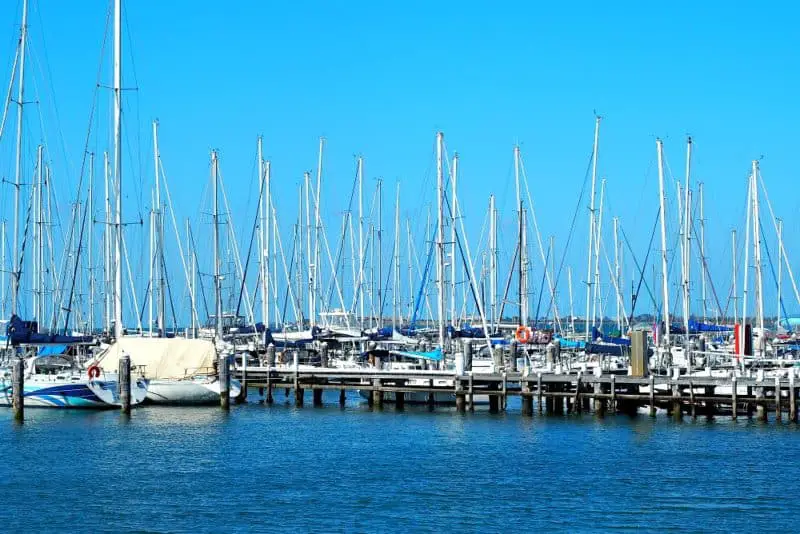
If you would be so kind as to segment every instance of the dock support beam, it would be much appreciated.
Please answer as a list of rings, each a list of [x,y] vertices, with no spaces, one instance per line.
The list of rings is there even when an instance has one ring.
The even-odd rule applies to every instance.
[[[313,404],[316,408],[323,405],[323,390],[321,389],[313,389]]]
[[[399,411],[404,409],[404,406],[405,396],[404,392],[396,392],[395,395],[395,408]]]
[[[682,421],[682,406],[680,388],[677,382],[672,383],[672,416],[675,421]]]
[[[776,422],[781,422],[782,418],[782,413],[781,390],[781,386],[780,377],[776,375],[775,380],[775,404]]]
[[[379,409],[383,409],[383,392],[381,388],[381,383],[380,379],[373,379],[373,389],[372,393],[373,401],[373,406]]]
[[[737,377],[734,375],[731,379],[732,386],[731,401],[731,416],[733,421],[736,421],[738,417],[738,400],[737,381]]]
[[[122,355],[119,360],[119,364],[118,383],[121,412],[126,415],[130,414],[131,410],[131,361],[129,355]]]
[[[345,389],[341,389],[339,393],[339,406],[344,409],[346,402],[346,391]]]
[[[304,389],[297,387],[295,390],[295,406],[298,407],[303,407],[304,403]]]
[[[218,362],[218,368],[220,388],[220,405],[223,410],[230,410],[230,372],[229,361],[227,355],[220,355]]]
[[[755,387],[756,411],[756,417],[758,421],[767,421],[768,418],[766,408],[764,387],[761,385],[761,381],[759,381],[759,385]]]
[[[797,423],[796,397],[795,380],[795,376],[793,370],[789,376],[789,421],[792,423]]]
[[[24,360],[20,358],[14,361],[12,369],[12,397],[13,417],[16,422],[23,422],[24,418]]]

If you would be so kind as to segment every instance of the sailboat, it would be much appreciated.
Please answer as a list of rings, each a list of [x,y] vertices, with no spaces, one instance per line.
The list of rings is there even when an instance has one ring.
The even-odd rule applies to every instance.
[[[28,406],[68,408],[112,408],[120,406],[117,373],[105,373],[98,367],[78,368],[76,355],[53,358],[47,348],[54,345],[74,346],[91,342],[91,338],[80,338],[64,335],[40,333],[37,321],[23,321],[16,315],[22,267],[21,261],[12,276],[12,317],[5,325],[5,346],[14,352],[27,351],[24,358],[24,386],[23,395]],[[22,161],[21,149],[23,130],[24,76],[27,36],[28,0],[23,0],[21,30],[18,48],[18,94],[16,170],[16,183],[21,185]],[[0,370],[0,405],[11,406],[11,384],[10,369]],[[147,389],[146,381],[138,378],[131,383],[131,400],[134,405],[144,401]],[[19,187],[15,189],[15,222],[19,215]],[[120,84],[117,77],[115,82],[116,104],[119,111]],[[114,56],[118,61],[121,56],[118,41]],[[18,237],[15,223],[14,248],[16,254]],[[120,6],[117,4],[117,31],[120,26],[119,22]],[[41,172],[41,160],[38,166]]]

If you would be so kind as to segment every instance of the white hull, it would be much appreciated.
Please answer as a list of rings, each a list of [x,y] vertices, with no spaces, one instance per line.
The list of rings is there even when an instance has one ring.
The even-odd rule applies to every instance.
[[[207,405],[219,403],[220,399],[220,382],[214,378],[197,377],[185,379],[152,379],[147,392],[147,402],[155,404],[186,405]],[[231,380],[229,395],[232,399],[238,397],[241,391],[241,384],[235,380]]]
[[[118,384],[115,377],[98,380],[84,379],[78,376],[64,378],[51,375],[35,375],[26,378],[24,385],[24,400],[25,406],[34,407],[81,409],[102,409],[117,408],[121,406],[118,391]],[[131,389],[131,405],[135,406],[143,401],[147,393],[147,384],[145,380],[132,380]],[[11,406],[11,377],[4,376],[0,378],[0,406]]]

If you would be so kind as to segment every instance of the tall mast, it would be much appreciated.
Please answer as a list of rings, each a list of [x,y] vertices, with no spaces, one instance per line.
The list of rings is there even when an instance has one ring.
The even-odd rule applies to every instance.
[[[752,160],[752,195],[753,209],[752,213],[753,221],[754,257],[756,276],[757,303],[758,321],[761,339],[763,339],[764,333],[764,312],[763,291],[761,257],[761,238],[759,212],[758,189],[758,160]]]
[[[571,266],[568,266],[568,279],[569,293],[570,315],[570,324],[571,332],[574,336],[575,332],[575,319],[573,303],[573,297],[572,274],[572,270]]]
[[[112,267],[112,244],[114,232],[112,226],[111,196],[110,177],[110,164],[108,151],[103,153],[104,159],[104,188],[105,196],[104,209],[105,213],[104,236],[104,332],[110,333],[112,320],[112,304],[113,296],[111,271]]]
[[[42,231],[42,199],[43,169],[43,149],[42,145],[38,145],[37,149],[36,180],[34,186],[32,200],[33,204],[32,211],[34,215],[33,234],[33,255],[32,286],[33,308],[34,318],[41,323],[43,322],[43,316],[42,312],[43,304],[42,284],[43,280],[42,274],[43,268],[42,262],[43,258],[43,247],[44,241]]]
[[[211,154],[213,201],[213,235],[214,257],[215,309],[215,332],[216,340],[221,341],[223,332],[222,321],[222,300],[221,287],[220,264],[220,251],[218,197],[218,155],[216,150],[212,150]]]
[[[364,319],[365,307],[363,295],[364,277],[364,230],[363,207],[363,157],[358,157],[357,164],[358,186],[358,258],[359,264],[358,273],[357,294],[356,296],[359,303],[359,324],[361,329],[364,330]]]
[[[155,195],[153,190],[151,196],[152,206],[150,212],[149,236],[150,256],[149,267],[148,290],[149,295],[148,304],[148,331],[151,338],[153,334],[153,318],[155,294],[154,273],[154,267],[156,255],[155,230]]]
[[[394,279],[392,295],[393,295],[393,329],[397,329],[399,325],[399,311],[400,293],[401,289],[400,284],[401,277],[400,254],[400,184],[398,180],[396,187],[395,212],[395,240],[394,247],[395,251],[394,258]]]
[[[744,361],[745,347],[744,337],[745,329],[748,319],[747,311],[748,291],[749,257],[750,238],[751,230],[752,197],[753,181],[751,176],[748,180],[747,205],[746,223],[744,252],[743,287],[742,308],[741,327],[740,331],[742,334],[741,338],[742,340],[739,345],[740,350],[739,355],[743,370],[745,365]]]
[[[521,325],[527,325],[528,321],[527,289],[526,282],[526,274],[527,261],[526,254],[527,250],[525,236],[525,227],[523,203],[521,196],[519,171],[520,155],[519,145],[515,145],[514,150],[514,161],[515,183],[517,206],[518,211],[519,245],[519,273],[518,296],[520,311],[520,321]]]
[[[777,219],[778,256],[777,290],[777,304],[776,327],[776,333],[781,323],[781,314],[782,310],[781,293],[782,270],[783,250],[782,241],[783,219]]]
[[[259,210],[260,212],[259,239],[262,250],[259,256],[260,281],[261,285],[261,311],[262,321],[267,328],[269,311],[268,298],[267,269],[265,265],[265,261],[267,257],[266,246],[266,241],[268,233],[266,226],[267,209],[266,192],[266,176],[264,170],[264,163],[262,149],[262,136],[259,135],[257,139],[257,163],[260,194]]]
[[[270,258],[272,253],[271,230],[272,219],[271,180],[271,161],[265,161],[265,175],[264,179],[265,183],[265,196],[264,203],[266,210],[264,225],[264,255],[263,260],[264,268],[263,281],[265,306],[264,307],[264,319],[265,329],[269,329],[271,317],[269,303],[270,287],[278,281],[270,276]]]
[[[380,177],[377,182],[377,199],[378,203],[377,218],[377,281],[377,327],[382,329],[383,325],[383,272],[382,270],[383,264],[382,228],[382,185],[383,181]]]
[[[123,188],[122,173],[122,0],[115,0],[114,7],[114,77],[113,81],[114,101],[114,166],[115,200],[116,204],[115,215],[115,227],[114,246],[115,250],[114,273],[114,337],[118,342],[123,335],[122,312],[122,195]]]
[[[736,278],[737,276],[737,259],[736,236],[736,229],[731,229],[731,248],[732,270],[732,291],[731,291],[733,302],[733,323],[737,325],[738,313],[737,309],[738,299]]]
[[[698,185],[700,228],[700,242],[701,264],[701,291],[702,307],[703,321],[707,320],[706,278],[707,274],[706,269],[705,240],[705,228],[704,205],[704,185],[701,181]]]
[[[5,252],[6,246],[6,220],[3,218],[0,222],[0,316],[6,317],[6,256]]]
[[[322,169],[324,145],[325,138],[320,136],[319,143],[316,187],[315,189],[314,206],[315,211],[314,222],[314,270],[313,285],[312,289],[315,302],[315,313],[316,311],[316,301],[318,290],[320,274],[319,272],[321,260],[320,232],[321,228],[320,208],[321,202],[321,187]],[[331,275],[335,278],[336,274],[335,272]]]
[[[489,234],[490,246],[490,271],[489,275],[490,283],[490,309],[491,315],[490,324],[492,333],[496,327],[497,321],[496,312],[497,314],[497,236],[495,198],[493,194],[491,194],[489,200],[490,236]]]
[[[186,220],[186,240],[188,260],[187,263],[190,269],[189,286],[191,325],[191,336],[192,338],[196,336],[197,327],[196,320],[196,309],[197,309],[195,297],[196,274],[195,255],[193,252],[190,221],[188,217]]]
[[[437,145],[437,244],[437,287],[438,293],[437,306],[439,325],[439,345],[443,350],[445,341],[445,328],[444,323],[445,319],[444,302],[445,297],[444,292],[444,244],[443,240],[444,226],[444,215],[443,204],[444,196],[443,157],[443,132],[438,132],[436,137]]]
[[[156,263],[155,267],[157,286],[157,322],[159,335],[165,335],[166,297],[166,274],[164,271],[164,243],[163,220],[161,208],[160,183],[160,150],[158,140],[158,128],[159,124],[157,120],[153,124],[154,160],[155,170],[155,182],[154,215],[155,231],[154,235],[156,247]]]
[[[87,250],[89,269],[88,273],[89,277],[89,334],[94,334],[95,304],[95,272],[93,256],[94,240],[94,191],[95,155],[93,152],[89,154],[90,159],[89,170],[89,181],[87,198],[90,220],[88,246]]]
[[[590,340],[591,323],[590,317],[592,294],[592,269],[593,247],[593,241],[595,234],[595,198],[598,154],[599,146],[599,130],[601,117],[596,116],[594,136],[592,164],[592,174],[591,191],[589,213],[589,236],[587,254],[586,296],[585,337],[586,341]]]
[[[691,168],[692,140],[691,135],[687,139],[686,167],[685,178],[684,226],[683,239],[683,271],[684,275],[683,286],[683,299],[684,325],[687,341],[689,334],[690,296],[690,283],[691,249],[690,245],[691,225],[691,202],[690,179]]]
[[[659,182],[661,242],[662,285],[663,295],[663,318],[665,325],[665,334],[663,344],[665,348],[669,349],[670,324],[669,305],[668,282],[666,233],[666,221],[663,160],[663,147],[661,139],[657,139],[658,170]]]
[[[621,307],[620,278],[619,244],[618,239],[618,218],[613,216],[614,256],[614,278],[615,282],[614,284],[616,296],[615,300],[616,304],[616,317],[617,329],[622,333]]]
[[[22,184],[22,158],[23,124],[23,112],[25,101],[24,83],[27,33],[28,0],[23,0],[23,6],[19,45],[19,65],[18,94],[16,102],[18,107],[17,120],[15,167],[15,189],[13,235],[13,251],[12,262],[20,267],[15,267],[12,273],[12,294],[11,315],[17,314],[18,297],[21,271],[20,257],[19,242],[20,208],[20,191]]]
[[[450,297],[450,323],[453,328],[457,328],[456,321],[456,261],[455,257],[456,253],[456,230],[455,226],[456,218],[455,206],[457,191],[458,167],[458,154],[456,153],[453,158],[450,207],[450,223],[451,227],[450,238]]]
[[[305,171],[304,178],[305,196],[306,238],[306,249],[308,276],[308,295],[309,301],[308,305],[309,321],[310,328],[314,328],[315,324],[316,312],[315,306],[316,302],[314,291],[314,252],[312,248],[311,215],[310,192],[310,173]]]
[[[598,324],[598,308],[600,305],[600,271],[599,262],[602,228],[604,200],[606,183],[606,179],[604,177],[601,181],[599,210],[599,214],[596,218],[596,232],[594,240],[594,258],[595,264],[593,290],[593,301],[592,326],[599,324],[602,328],[602,318],[601,316]],[[600,314],[602,316],[602,311]]]

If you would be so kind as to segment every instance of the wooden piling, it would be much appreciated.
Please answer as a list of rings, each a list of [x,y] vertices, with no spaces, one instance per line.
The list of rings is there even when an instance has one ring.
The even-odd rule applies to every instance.
[[[581,389],[581,376],[580,371],[577,376],[575,392],[573,402],[573,413],[580,413],[582,408]]]
[[[495,394],[489,393],[489,413],[499,413],[499,401],[500,399],[495,390]]]
[[[796,397],[795,380],[794,369],[789,376],[789,422],[793,423],[797,423]]]
[[[746,412],[748,419],[752,418],[754,407],[754,403],[749,400],[746,403]],[[752,399],[754,395],[754,390],[752,386],[747,386],[747,395],[748,399]]]
[[[428,394],[427,401],[428,409],[432,411],[434,409],[435,405],[435,395],[433,391],[430,391]],[[433,379],[430,379],[428,384],[429,388],[433,388],[434,384],[434,383]]]
[[[671,405],[673,419],[677,421],[682,421],[682,404],[680,388],[677,380],[672,383],[672,407]]]
[[[373,400],[373,406],[379,409],[383,408],[383,394],[381,382],[381,379],[375,377],[372,384],[373,388],[372,392]]]
[[[776,375],[775,380],[775,406],[776,422],[781,422],[782,418],[782,413],[781,390],[781,384],[780,377]]]
[[[502,393],[500,407],[501,411],[505,411],[507,406],[507,373],[503,370],[502,377]]]
[[[543,413],[543,401],[542,378],[542,374],[540,371],[537,375],[537,399],[538,411],[540,415]]]
[[[218,362],[218,377],[220,386],[220,405],[223,410],[230,410],[230,372],[229,361],[227,355],[220,355]]]
[[[650,405],[649,410],[649,414],[652,418],[656,416],[655,395],[655,377],[652,375],[650,375],[649,386],[650,389],[649,394],[649,403]]]
[[[396,392],[395,395],[395,408],[399,411],[404,409],[404,404],[405,396],[404,392]]]
[[[298,386],[295,390],[295,406],[298,407],[303,407],[304,405],[304,389],[299,387]]]
[[[611,392],[610,391],[611,396],[610,403],[609,407],[612,413],[616,413],[617,409],[616,402],[616,375],[612,374],[611,377],[611,382],[610,386]]]
[[[317,407],[322,406],[323,404],[323,390],[321,389],[317,388],[313,389],[313,405]]]
[[[267,404],[271,404],[274,402],[273,395],[273,387],[271,379],[271,371],[268,370],[267,375],[267,379],[266,398],[265,400]],[[274,346],[273,351],[274,353]]]
[[[468,386],[469,406],[469,410],[473,413],[475,410],[474,398],[473,379],[471,371],[468,380]]]
[[[24,360],[20,358],[14,361],[12,369],[12,399],[13,417],[16,422],[24,422]]]
[[[459,413],[466,413],[466,400],[465,395],[463,391],[460,391],[455,394],[456,400],[456,411]]]
[[[691,414],[691,418],[696,419],[697,414],[693,383],[690,380],[689,387],[690,394]]]
[[[526,378],[523,378],[521,384],[521,412],[523,416],[533,416],[533,400],[531,392],[529,383]]]
[[[123,414],[130,414],[131,410],[131,361],[129,355],[122,355],[119,360],[118,377],[118,385],[121,410]]]
[[[758,381],[759,385],[755,387],[756,411],[756,419],[759,421],[767,421],[768,418],[766,408],[765,395],[764,388],[761,381]]]
[[[736,421],[738,417],[738,400],[737,381],[737,377],[734,375],[731,379],[732,386],[731,403],[731,416],[733,421]]]
[[[346,391],[345,389],[341,389],[339,393],[339,404],[341,408],[344,408],[346,403]]]
[[[605,400],[597,396],[594,396],[594,411],[599,417],[603,417],[605,414]],[[593,387],[595,395],[602,395],[602,385],[600,382],[596,382]]]

